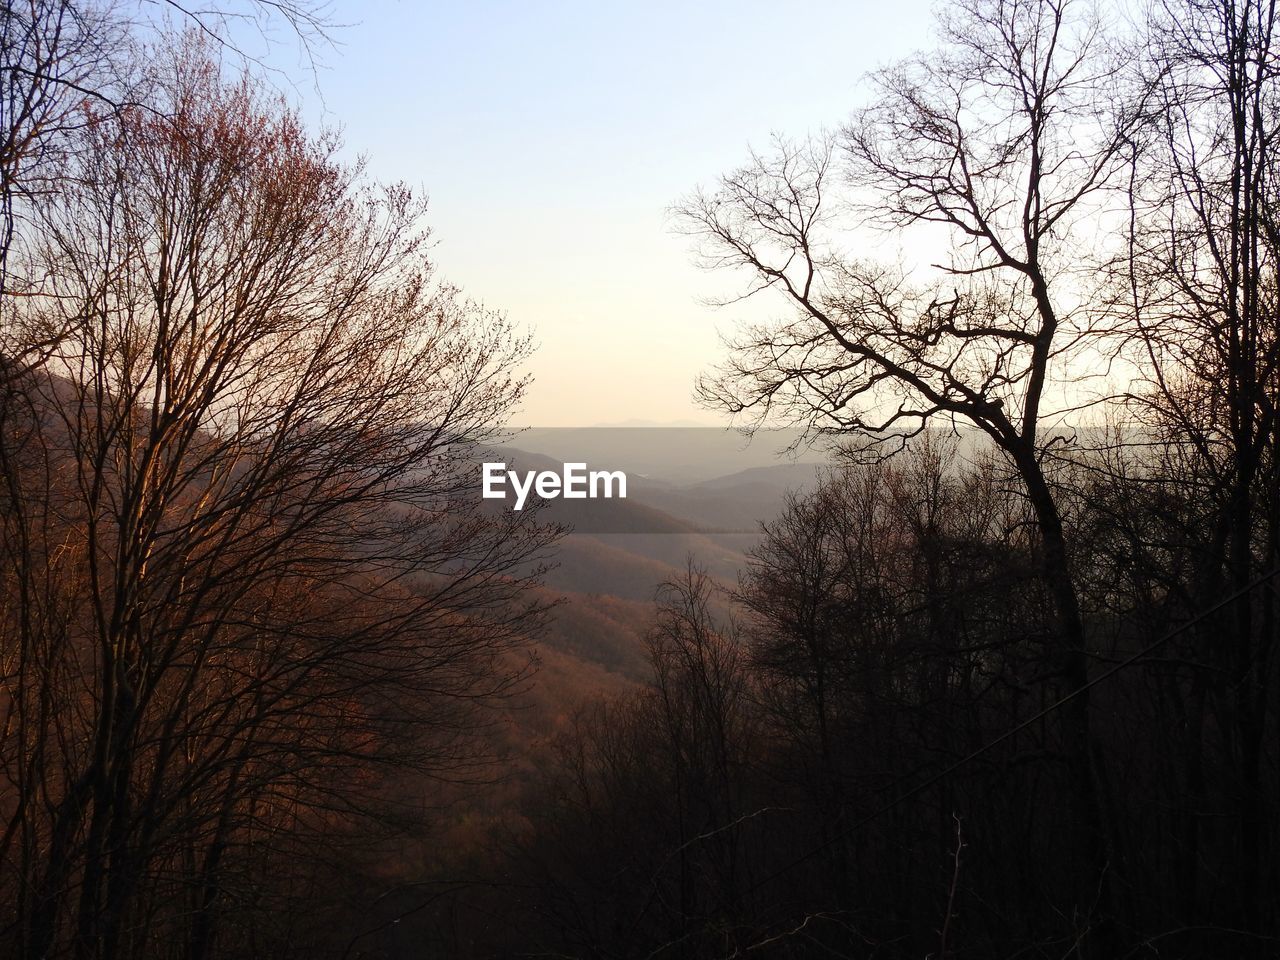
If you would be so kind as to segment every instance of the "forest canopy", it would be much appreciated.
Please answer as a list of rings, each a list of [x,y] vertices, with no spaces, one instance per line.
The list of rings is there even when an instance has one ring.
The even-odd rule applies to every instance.
[[[312,129],[233,42],[236,10],[174,8],[157,20],[128,4],[31,0],[6,7],[0,32],[0,465],[0,958],[175,957],[964,958],[1274,957],[1280,940],[1280,418],[1280,15],[1262,0],[1165,0],[1139,8],[1086,0],[945,0],[929,50],[875,70],[830,130],[780,136],[674,206],[674,226],[733,288],[726,349],[694,387],[701,403],[748,432],[782,426],[839,451],[819,480],[780,497],[743,553],[729,548],[705,506],[764,488],[758,472],[688,488],[637,475],[616,530],[663,530],[660,537],[570,536],[532,509],[487,509],[478,464],[493,461],[538,362],[524,328],[440,279],[420,193],[375,180],[332,133]],[[294,1],[248,5],[307,49],[335,27],[318,7]]]

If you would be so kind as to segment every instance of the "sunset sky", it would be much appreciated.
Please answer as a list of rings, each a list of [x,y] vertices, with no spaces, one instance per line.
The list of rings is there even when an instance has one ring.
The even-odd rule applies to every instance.
[[[313,78],[283,34],[270,56],[313,119],[340,125],[351,153],[366,153],[374,177],[406,181],[430,194],[440,273],[469,294],[534,330],[540,347],[531,364],[536,381],[516,422],[544,426],[574,426],[631,420],[718,422],[690,399],[693,379],[722,353],[718,333],[754,307],[713,309],[701,300],[729,290],[729,277],[711,275],[693,265],[688,239],[674,233],[666,211],[686,193],[742,163],[751,144],[764,144],[772,131],[795,136],[839,123],[860,101],[865,72],[928,44],[929,5],[925,0],[831,3],[718,2],[621,4],[600,2],[418,4],[385,0],[358,4],[338,0],[331,9],[337,48],[321,51],[322,66]]]

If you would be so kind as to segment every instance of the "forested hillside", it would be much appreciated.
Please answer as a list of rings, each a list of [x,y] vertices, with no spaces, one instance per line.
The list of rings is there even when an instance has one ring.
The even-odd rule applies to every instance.
[[[0,958],[578,958],[585,960],[1268,958],[1280,953],[1280,12],[1260,0],[1168,0],[1143,6],[1082,0],[942,0],[925,51],[873,71],[831,128],[755,146],[740,167],[677,201],[667,221],[721,285],[725,347],[693,388],[703,410],[733,426],[731,459],[695,427],[641,440],[604,427],[587,437],[511,430],[540,360],[522,319],[478,303],[441,276],[422,193],[378,178],[333,134],[310,122],[242,43],[255,31],[304,55],[339,32],[343,14],[300,0],[184,5],[25,0],[0,10]],[[481,496],[480,464],[495,457],[547,469],[589,457],[633,473],[626,498],[503,500]],[[707,36],[723,89],[754,97],[752,64]],[[775,55],[805,60],[806,16],[779,12]],[[793,456],[762,465],[740,450],[782,428]],[[567,263],[561,283],[586,282],[587,266]]]

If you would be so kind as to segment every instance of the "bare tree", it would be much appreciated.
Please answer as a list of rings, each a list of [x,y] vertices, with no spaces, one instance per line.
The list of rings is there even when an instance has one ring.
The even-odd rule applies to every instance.
[[[39,361],[46,338],[31,339],[29,331],[13,327],[15,315],[9,298],[28,293],[40,278],[10,275],[10,254],[20,222],[29,222],[39,201],[56,190],[69,137],[86,120],[79,106],[98,89],[104,98],[114,94],[109,77],[114,71],[111,49],[121,42],[121,26],[98,7],[61,0],[30,0],[6,5],[0,16],[0,330],[5,338],[0,343],[7,374],[19,373],[25,366]]]
[[[1145,389],[1133,393],[1134,408],[1157,437],[1186,451],[1179,480],[1198,483],[1212,516],[1210,541],[1198,561],[1193,589],[1202,607],[1231,592],[1241,598],[1209,626],[1201,646],[1216,723],[1200,711],[1196,723],[1224,730],[1223,750],[1232,755],[1239,827],[1238,871],[1233,884],[1240,915],[1212,918],[1220,924],[1258,931],[1263,916],[1261,864],[1265,856],[1262,778],[1276,756],[1265,747],[1277,675],[1276,638],[1280,613],[1274,591],[1250,591],[1248,585],[1280,562],[1280,516],[1276,499],[1280,388],[1280,220],[1277,216],[1280,119],[1277,66],[1279,20],[1272,4],[1252,2],[1180,2],[1159,3],[1152,14],[1143,62],[1154,94],[1132,169],[1129,244],[1117,273],[1125,288],[1122,328]]]
[[[191,887],[190,913],[170,912],[195,956],[209,955],[229,859],[251,833],[287,838],[312,820],[332,831],[370,806],[370,768],[411,763],[440,775],[469,762],[476,722],[471,706],[503,694],[520,670],[507,654],[537,621],[539,607],[521,598],[547,534],[526,520],[496,518],[479,511],[469,450],[493,436],[526,382],[518,371],[529,345],[502,317],[472,306],[432,278],[419,204],[404,187],[374,187],[335,160],[336,141],[309,137],[296,115],[254,93],[250,79],[227,86],[207,48],[193,36],[154,60],[155,109],[105,109],[85,129],[74,175],[49,207],[39,263],[47,279],[40,295],[23,299],[34,325],[64,331],[45,369],[26,385],[57,482],[49,500],[16,498],[16,509],[57,514],[57,524],[22,526],[46,537],[45,554],[67,539],[55,578],[76,604],[54,651],[29,646],[7,702],[49,703],[41,721],[19,729],[18,757],[42,752],[41,769],[13,785],[25,797],[12,817],[32,839],[6,881],[23,894],[11,928],[22,955],[108,957],[145,952],[150,936],[166,936],[155,913],[173,872]]]
[[[99,109],[105,105],[122,106],[131,101],[131,47],[148,28],[156,26],[142,4],[68,0],[22,0],[6,5],[0,19],[0,74],[4,80],[0,109],[0,194],[4,202],[5,228],[0,253],[6,253],[13,238],[15,208],[53,190],[59,177],[59,155],[67,147],[66,136],[86,119],[81,107],[87,102]],[[274,17],[284,22],[307,49],[325,37],[329,22],[321,9],[309,3],[289,1],[249,5],[242,9],[204,6],[198,9],[171,2],[163,5],[167,11],[226,47],[231,45],[229,26],[252,15],[264,22]]]
[[[717,191],[697,195],[680,209],[683,225],[702,240],[709,265],[744,269],[754,278],[749,292],[780,291],[793,309],[790,319],[749,329],[730,343],[732,359],[700,388],[705,401],[744,416],[782,418],[822,433],[859,436],[894,446],[931,425],[972,425],[999,450],[1017,472],[1039,529],[1044,576],[1054,598],[1061,638],[1055,662],[1063,685],[1079,691],[1087,684],[1089,653],[1059,501],[1044,462],[1054,414],[1081,402],[1064,387],[1095,333],[1081,263],[1086,262],[1101,193],[1114,184],[1138,109],[1113,110],[1110,83],[1121,67],[1107,46],[1097,11],[1078,2],[965,0],[941,17],[941,48],[873,75],[877,98],[837,136],[779,148],[724,179]],[[1111,869],[1098,741],[1090,729],[1087,695],[1080,695],[1067,706],[1061,745],[1074,771],[1077,824],[1089,864],[1081,883],[1081,902]],[[923,283],[909,269],[841,255],[838,229],[851,209],[863,226],[889,228],[926,242],[942,236],[946,251],[935,280]]]

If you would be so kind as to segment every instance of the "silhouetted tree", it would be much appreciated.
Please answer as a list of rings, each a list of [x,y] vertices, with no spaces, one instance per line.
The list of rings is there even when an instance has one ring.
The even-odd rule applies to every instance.
[[[520,672],[508,652],[537,621],[539,606],[521,599],[547,535],[528,520],[495,518],[477,509],[469,450],[492,435],[525,384],[516,369],[529,345],[502,317],[475,308],[432,279],[419,220],[423,209],[403,187],[376,188],[336,162],[333,138],[311,139],[294,114],[254,93],[250,79],[227,85],[205,46],[193,38],[156,55],[149,108],[105,109],[83,128],[74,171],[45,212],[45,241],[29,254],[46,284],[22,305],[36,326],[63,331],[46,366],[23,384],[42,457],[10,486],[5,529],[20,546],[10,572],[20,594],[37,587],[60,599],[62,616],[29,629],[29,599],[6,621],[6,706],[24,719],[6,727],[8,833],[24,839],[5,863],[4,885],[12,894],[7,937],[15,955],[145,956],[162,943],[189,957],[209,956],[233,896],[288,914],[285,876],[308,858],[306,834],[339,834],[377,805],[383,771],[406,767],[455,775],[474,758],[475,704],[503,695]],[[288,868],[274,887],[251,881],[249,870],[270,869],[284,855]],[[253,954],[255,939],[228,937],[233,949]]]
[[[940,17],[941,48],[874,74],[877,98],[838,135],[800,145],[782,144],[681,207],[683,224],[702,241],[710,265],[743,269],[752,277],[750,291],[780,291],[792,309],[788,319],[749,329],[731,343],[732,357],[721,373],[700,386],[705,401],[739,415],[783,418],[821,433],[856,434],[880,444],[897,444],[931,425],[970,423],[997,448],[1017,473],[1040,534],[1040,558],[1058,617],[1060,643],[1053,660],[1063,689],[1087,691],[1089,651],[1061,508],[1042,458],[1055,437],[1042,424],[1080,399],[1061,392],[1082,349],[1095,341],[1080,263],[1101,193],[1115,181],[1141,105],[1116,109],[1106,82],[1120,69],[1091,6],[1072,3],[965,0]],[[1110,856],[1100,740],[1090,724],[1087,692],[1080,693],[1063,709],[1061,748],[1072,769],[1076,827],[1087,862],[1079,877],[1078,904],[1083,910],[1117,868]],[[866,224],[924,236],[941,229],[945,247],[935,280],[924,283],[902,268],[844,256],[839,249],[839,210],[852,206]],[[838,195],[841,179],[855,190]]]

